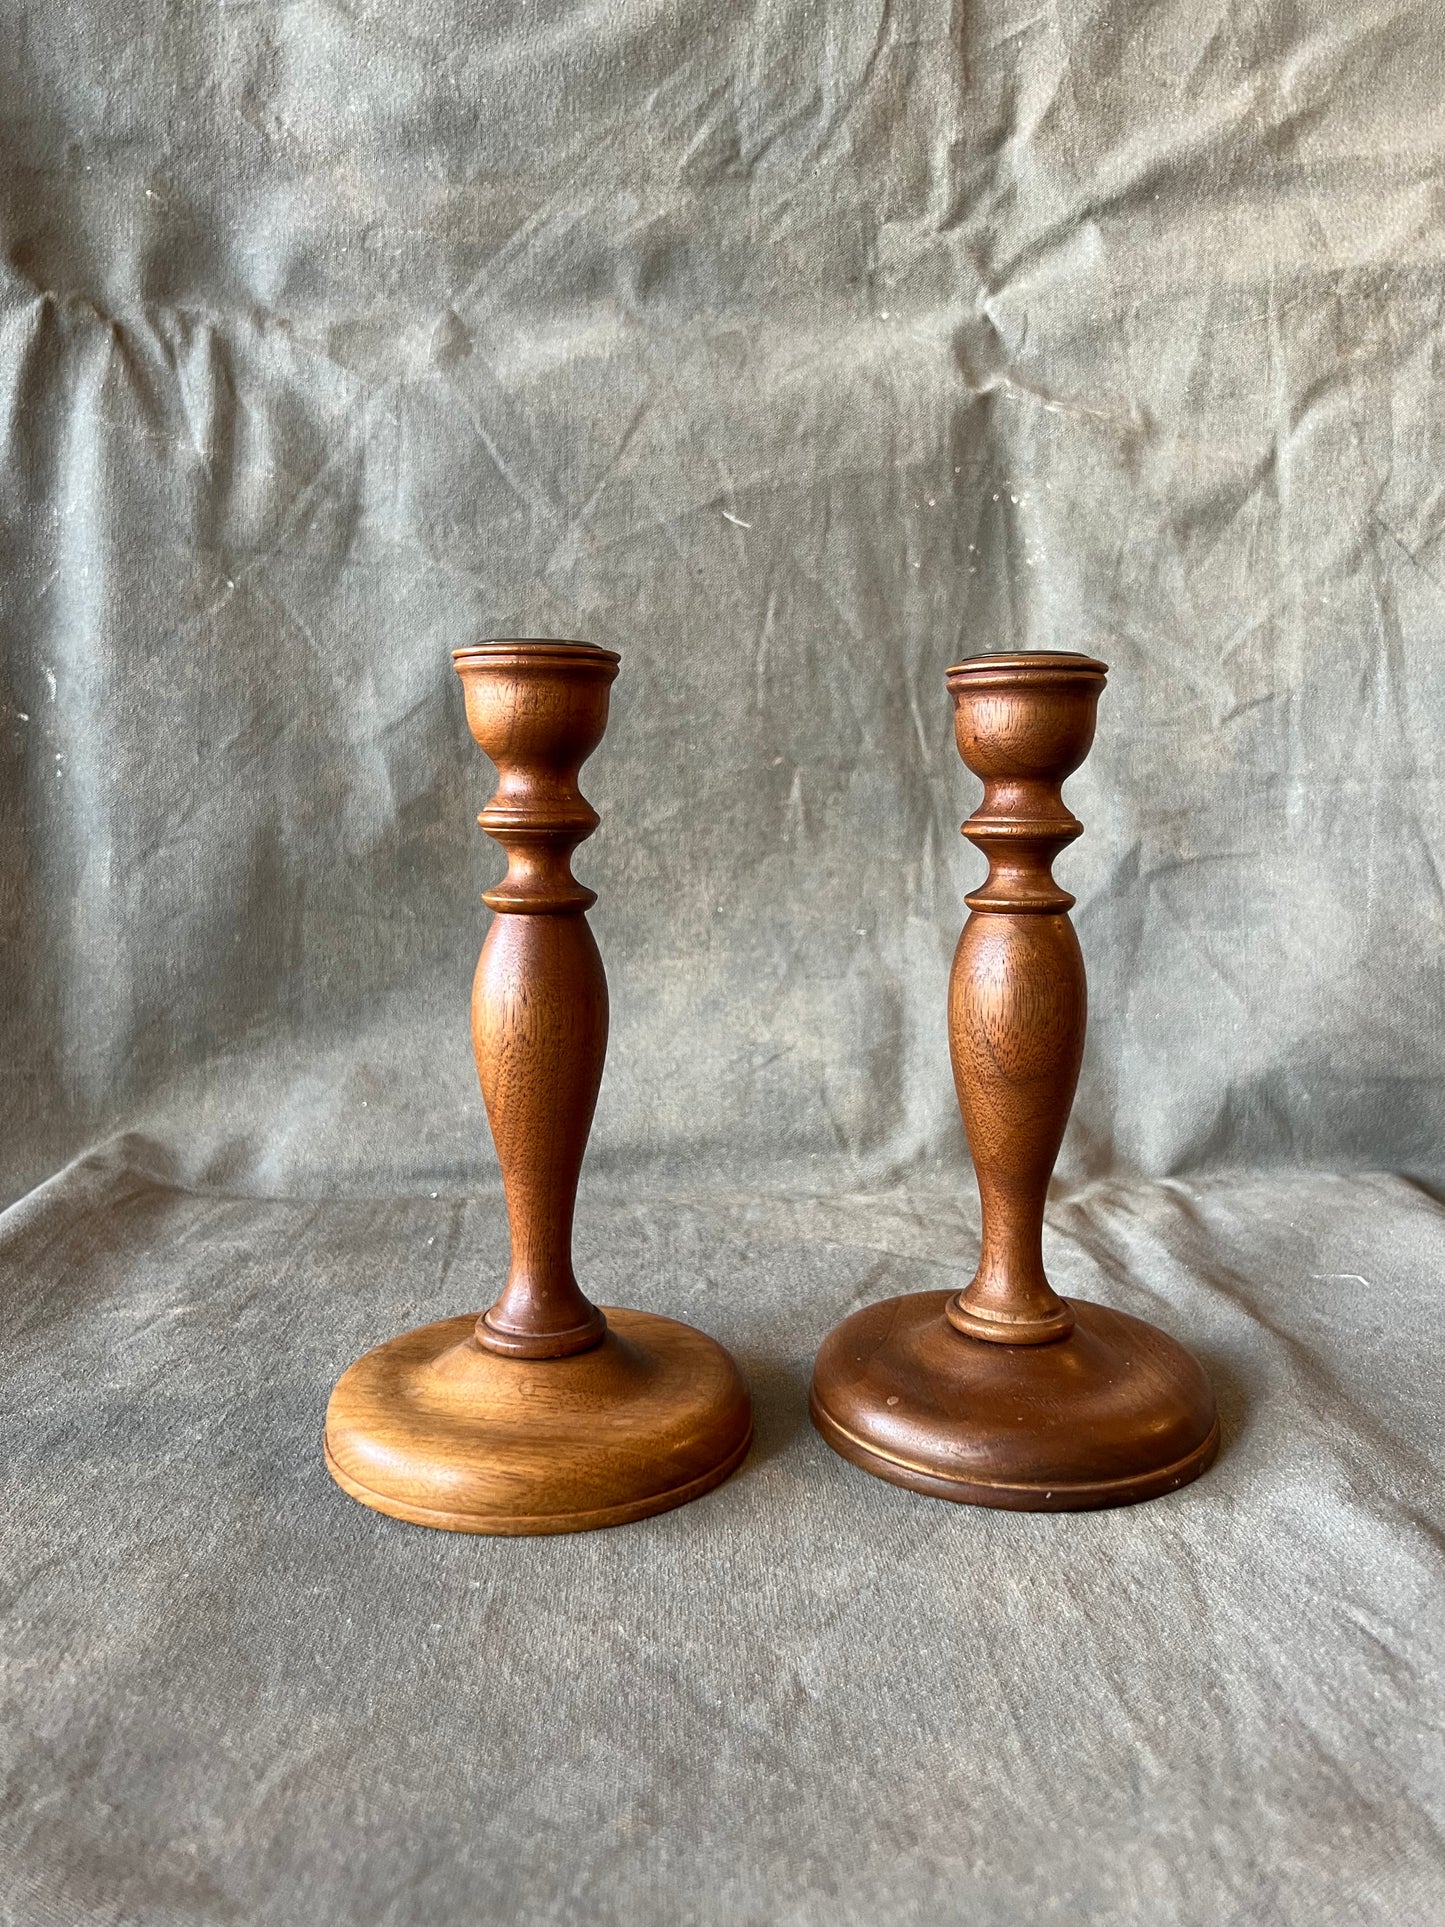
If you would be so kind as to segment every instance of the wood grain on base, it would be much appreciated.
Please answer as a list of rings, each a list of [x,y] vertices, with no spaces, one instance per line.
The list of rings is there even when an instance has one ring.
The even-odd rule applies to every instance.
[[[449,1530],[509,1535],[569,1532],[626,1523],[681,1505],[722,1483],[745,1458],[752,1431],[747,1389],[727,1352],[713,1340],[681,1322],[634,1310],[607,1308],[607,1337],[588,1352],[551,1360],[518,1360],[476,1345],[473,1316],[454,1318],[404,1334],[359,1359],[338,1382],[328,1407],[324,1450],[331,1475],[352,1497],[394,1517]]]
[[[727,1478],[747,1452],[751,1429],[749,1396],[733,1361],[718,1343],[676,1321],[626,1309],[605,1313],[585,1296],[573,1270],[572,1227],[578,1181],[603,1070],[608,1030],[607,978],[585,914],[595,895],[571,873],[570,854],[600,821],[578,787],[581,767],[603,738],[618,655],[587,643],[507,639],[454,651],[472,735],[496,766],[497,788],[478,820],[507,853],[507,875],[483,895],[493,913],[472,986],[472,1030],[477,1069],[507,1198],[511,1260],[498,1297],[485,1313],[440,1322],[393,1339],[354,1364],[337,1383],[328,1408],[324,1454],[333,1478],[354,1498],[392,1516],[447,1530],[502,1534],[569,1532],[625,1523],[686,1503]]]
[[[857,1312],[827,1337],[816,1362],[810,1405],[815,1424],[838,1453],[882,1479],[951,1500],[1002,1507],[1059,1510],[1131,1503],[1176,1488],[1208,1469],[1220,1438],[1211,1388],[1194,1358],[1145,1322],[1057,1294],[1043,1269],[1044,1202],[1071,1108],[1083,1053],[1087,1005],[1084,964],[1068,912],[1075,899],[1054,880],[1051,862],[1083,828],[1062,800],[1062,784],[1089,753],[1106,667],[1085,655],[1042,653],[970,658],[948,670],[959,752],[984,785],[984,796],[962,831],[989,858],[989,876],[966,898],[971,912],[957,946],[949,983],[948,1031],[955,1086],[977,1178],[982,1215],[981,1252],[973,1278],[961,1292],[896,1298]]]
[[[1069,1301],[1074,1323],[1068,1336],[1050,1345],[1017,1348],[966,1338],[945,1319],[948,1293],[932,1291],[879,1302],[857,1312],[828,1335],[816,1362],[809,1409],[815,1425],[836,1451],[876,1477],[955,1502],[1034,1510],[1076,1510],[1136,1503],[1185,1485],[1211,1465],[1220,1440],[1212,1393],[1197,1360],[1148,1322],[1084,1301]]]

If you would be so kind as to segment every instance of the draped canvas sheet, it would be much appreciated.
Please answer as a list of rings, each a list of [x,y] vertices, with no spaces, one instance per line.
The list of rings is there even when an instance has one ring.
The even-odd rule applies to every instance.
[[[4,1354],[0,1538],[0,1913],[30,1923],[875,1922],[1398,1923],[1441,1915],[1439,1187],[1445,1138],[1440,35],[1432,7],[908,0],[626,5],[10,0],[0,24],[0,1323]],[[579,855],[612,988],[613,1040],[582,1197],[582,1276],[594,1294],[692,1317],[737,1346],[759,1398],[760,1449],[735,1484],[684,1514],[599,1538],[518,1546],[452,1541],[381,1523],[332,1491],[316,1453],[326,1389],[358,1349],[413,1322],[483,1304],[501,1266],[502,1219],[465,1028],[493,853],[474,824],[491,776],[466,733],[448,651],[491,634],[582,635],[623,651],[610,731],[583,782],[605,821]],[[1200,1486],[1141,1512],[1061,1522],[962,1514],[878,1487],[828,1456],[801,1418],[808,1356],[826,1327],[871,1295],[963,1280],[977,1234],[944,1037],[945,976],[978,860],[956,835],[978,792],[954,754],[943,668],[973,649],[1080,648],[1112,663],[1095,753],[1067,791],[1087,833],[1061,860],[1091,978],[1091,1034],[1049,1247],[1059,1287],[1157,1316],[1205,1353],[1226,1413],[1226,1456]]]
[[[1147,1927],[1412,1927],[1444,1912],[1445,1564],[1438,1499],[1445,1458],[1438,1303],[1445,1211],[1400,1180],[1314,1176],[1092,1185],[1051,1213],[1047,1256],[1060,1287],[1163,1321],[1208,1362],[1226,1433],[1220,1463],[1186,1492],[1124,1512],[1045,1517],[957,1508],[881,1485],[834,1457],[805,1422],[806,1373],[825,1329],[876,1294],[956,1286],[977,1226],[948,1194],[915,1190],[827,1199],[704,1196],[584,1207],[578,1269],[597,1294],[693,1319],[732,1344],[755,1389],[758,1441],[742,1472],[715,1494],[653,1522],[569,1539],[491,1542],[382,1520],[330,1485],[318,1449],[325,1388],[358,1351],[403,1327],[477,1301],[505,1252],[500,1205],[401,1198],[343,1204],[189,1195],[99,1159],[56,1180],[3,1223],[0,1727],[0,1919],[132,1927],[297,1921],[349,1927],[598,1922],[601,1927],[863,1927],[1062,1920]]]
[[[1092,1039],[1068,1166],[1076,1175],[1282,1158],[1442,1175],[1442,605],[1438,21],[1426,6],[1025,4],[625,5],[297,4],[196,9],[16,3],[1,76],[0,593],[4,600],[5,1159],[12,1193],[120,1127],[172,1148],[188,1178],[294,1194],[474,1183],[478,1140],[463,1013],[494,857],[472,822],[490,775],[466,736],[447,652],[486,634],[580,634],[623,651],[612,730],[586,776],[605,826],[581,854],[614,991],[614,1044],[596,1130],[599,1163],[726,1182],[877,1182],[963,1160],[943,1062],[942,983],[977,860],[955,834],[977,791],[954,755],[942,669],[969,650],[1075,646],[1112,662],[1097,750],[1069,792],[1088,833],[1062,861],[1093,982]]]

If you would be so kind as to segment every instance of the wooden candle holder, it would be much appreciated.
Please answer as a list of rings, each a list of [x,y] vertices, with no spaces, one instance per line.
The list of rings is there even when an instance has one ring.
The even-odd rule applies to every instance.
[[[552,1533],[625,1523],[683,1504],[720,1484],[744,1459],[752,1433],[748,1393],[729,1354],[712,1339],[670,1318],[590,1304],[573,1275],[571,1240],[575,1193],[603,1070],[608,1025],[608,986],[585,912],[596,897],[571,875],[570,854],[600,821],[578,789],[579,771],[604,734],[618,655],[586,643],[502,640],[454,652],[473,736],[498,767],[499,787],[478,821],[507,851],[508,873],[483,899],[496,914],[482,948],[473,988],[472,1028],[479,1078],[503,1176],[511,1235],[511,1264],[502,1292],[488,1311],[442,1321],[387,1342],[351,1366],[333,1390],[326,1422],[325,1459],[335,1480],[356,1499],[392,1516],[445,1529],[500,1534]]]
[[[1063,1510],[1127,1504],[1169,1492],[1204,1473],[1218,1452],[1219,1428],[1209,1382],[1192,1356],[1158,1329],[1129,1315],[1056,1295],[1042,1268],[1042,1227],[1047,1189],[1071,1108],[1082,1056],[1086,1015],[1084,964],[1068,913],[1074,901],[1051,877],[1052,860],[1083,829],[1061,800],[1061,785],[1089,753],[1106,666],[1080,654],[1034,654],[973,657],[948,670],[959,754],[985,785],[983,801],[962,832],[991,860],[988,879],[966,899],[971,912],[953,960],[948,1015],[954,1080],[977,1176],[982,1212],[982,1252],[974,1279],[962,1293],[916,1293],[867,1307],[834,1329],[817,1354],[810,1403],[814,1423],[837,1453],[884,1480],[949,1500],[1016,1509]]]

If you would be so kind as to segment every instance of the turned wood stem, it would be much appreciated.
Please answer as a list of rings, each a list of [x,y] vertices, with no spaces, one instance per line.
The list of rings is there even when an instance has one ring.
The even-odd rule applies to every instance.
[[[476,1324],[477,1343],[492,1351],[530,1358],[561,1357],[599,1344],[607,1322],[576,1283],[571,1252],[575,1195],[603,1070],[608,1028],[608,998],[604,968],[585,915],[596,896],[571,874],[570,855],[600,821],[577,787],[581,767],[603,737],[618,656],[591,644],[511,640],[455,651],[473,737],[498,768],[498,789],[477,820],[508,855],[507,875],[482,898],[495,914],[481,951],[472,994],[472,1032],[480,1083],[503,1177],[511,1238],[511,1264],[503,1290]]]
[[[1061,800],[1061,783],[1083,762],[1091,745],[1105,665],[1078,654],[974,657],[948,670],[959,753],[984,784],[984,798],[962,831],[990,860],[989,877],[966,900],[971,912],[957,946],[949,988],[949,1038],[955,1085],[976,1172],[982,1210],[982,1251],[974,1279],[947,1306],[948,1321],[969,1337],[1013,1345],[1046,1343],[1066,1336],[1075,1322],[1071,1307],[1053,1291],[1042,1265],[1042,1228],[1047,1189],[1066,1127],[1082,1059],[1087,1003],[1084,964],[1068,913],[1075,899],[1052,879],[1052,860],[1083,828]]]

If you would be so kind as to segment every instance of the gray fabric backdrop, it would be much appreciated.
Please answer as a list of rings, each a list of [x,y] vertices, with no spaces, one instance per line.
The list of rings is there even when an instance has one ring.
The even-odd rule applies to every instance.
[[[962,1157],[943,1056],[941,984],[976,860],[955,834],[974,792],[952,749],[942,669],[972,649],[1080,646],[1115,666],[1096,753],[1070,794],[1089,834],[1064,860],[1094,987],[1091,1049],[1069,1158],[1075,1174],[1284,1158],[1445,1174],[1442,996],[1445,417],[1439,363],[1443,42],[1432,6],[1032,5],[769,4],[213,6],[7,0],[0,373],[6,1158],[13,1192],[122,1126],[155,1137],[193,1180],[288,1193],[475,1183],[478,1128],[463,1016],[493,856],[472,821],[489,781],[465,732],[447,651],[488,633],[578,634],[622,649],[614,723],[588,779],[605,826],[584,856],[616,1007],[595,1167],[767,1181],[825,1166],[870,1183]]]
[[[20,1927],[145,1923],[844,1922],[1432,1923],[1445,1917],[1439,1285],[1445,1173],[1445,440],[1440,9],[1208,0],[774,0],[762,5],[0,0],[0,1266],[4,1266],[0,1561],[0,1909]],[[548,1546],[465,1544],[373,1519],[329,1487],[314,1447],[327,1387],[350,1356],[409,1322],[485,1303],[505,1242],[465,1020],[494,854],[474,823],[490,774],[466,733],[448,651],[487,634],[578,634],[623,651],[611,729],[585,780],[605,823],[579,857],[613,991],[613,1038],[579,1218],[589,1288],[695,1318],[739,1347],[759,1400],[760,1452],[726,1490],[665,1522]],[[956,835],[977,791],[954,754],[942,669],[961,653],[1075,646],[1112,663],[1096,752],[1068,792],[1087,834],[1062,860],[1091,977],[1093,1028],[1048,1247],[1059,1286],[1158,1314],[1209,1357],[1226,1415],[1226,1456],[1202,1485],[1140,1512],[1061,1524],[964,1514],[881,1488],[832,1459],[800,1421],[808,1357],[830,1322],[869,1296],[967,1277],[977,1219],[946,1061],[943,986],[977,858]]]

